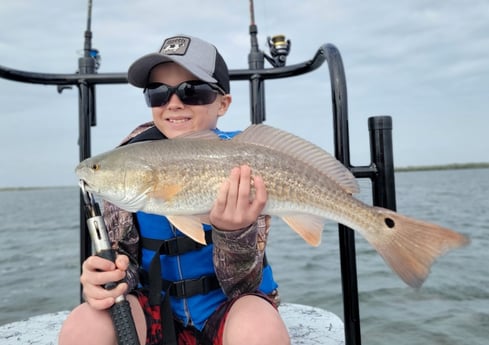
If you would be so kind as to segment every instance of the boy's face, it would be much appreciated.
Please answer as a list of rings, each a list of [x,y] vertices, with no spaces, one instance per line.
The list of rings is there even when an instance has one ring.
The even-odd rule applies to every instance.
[[[183,103],[176,94],[173,94],[167,103],[162,106],[151,108],[153,120],[156,126],[166,137],[173,138],[179,135],[196,131],[216,128],[218,118],[225,114],[231,102],[231,96],[218,94],[217,98],[213,103],[205,105],[187,105]],[[198,80],[196,77],[176,63],[165,63],[156,66],[151,72],[149,82],[163,83],[172,86],[176,86],[185,81]]]

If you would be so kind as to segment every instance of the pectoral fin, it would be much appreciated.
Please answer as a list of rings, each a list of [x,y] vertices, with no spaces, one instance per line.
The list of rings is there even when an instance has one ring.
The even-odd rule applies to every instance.
[[[320,217],[309,215],[299,214],[295,214],[282,217],[283,221],[288,225],[296,232],[309,244],[313,246],[317,246],[321,243],[321,238],[325,222],[325,219]]]
[[[211,223],[209,218],[209,214],[202,214],[194,216],[197,217],[202,224],[208,224],[210,225]]]
[[[152,192],[148,193],[150,197],[154,198],[158,200],[160,199],[166,202],[166,201],[170,201],[182,190],[182,186],[179,184],[165,184],[167,185],[160,184],[162,185],[157,185]]]
[[[202,244],[206,244],[204,231],[203,229],[201,220],[199,216],[178,216],[172,215],[174,216],[167,216],[167,218],[171,224],[172,224],[179,230],[186,235],[191,238],[195,241]]]

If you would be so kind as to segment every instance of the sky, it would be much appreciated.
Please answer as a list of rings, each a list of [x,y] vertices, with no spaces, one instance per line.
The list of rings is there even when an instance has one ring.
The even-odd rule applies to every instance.
[[[280,0],[254,0],[254,11],[260,49],[268,53],[267,37],[283,33],[292,43],[287,65],[309,61],[321,46],[327,43],[334,44],[340,51],[347,80],[351,161],[356,166],[369,165],[368,117],[380,115],[391,115],[393,123],[394,164],[399,167],[489,161],[489,0],[455,1],[404,0],[392,1],[314,0],[302,1]],[[100,51],[101,59],[99,73],[124,73],[133,61],[143,55],[158,50],[164,38],[182,33],[200,37],[216,45],[231,69],[248,69],[250,9],[249,0],[172,0],[106,1],[94,0],[91,19],[92,46]],[[76,87],[58,94],[56,86],[35,85],[0,79],[0,187],[66,186],[78,184],[73,170],[79,160],[78,135],[78,91]],[[12,1],[0,3],[0,65],[19,70],[43,73],[76,73],[82,52],[87,21],[87,0],[34,0]],[[266,123],[296,134],[333,153],[332,107],[328,69],[326,63],[315,71],[298,77],[266,81]],[[150,111],[145,105],[141,90],[125,84],[96,86],[97,126],[92,128],[92,154],[110,150],[137,125],[151,119]],[[224,130],[244,129],[250,122],[248,81],[232,82],[233,104],[218,126]]]

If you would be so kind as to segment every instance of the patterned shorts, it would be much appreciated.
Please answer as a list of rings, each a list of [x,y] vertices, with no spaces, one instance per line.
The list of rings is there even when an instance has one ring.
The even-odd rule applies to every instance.
[[[275,306],[274,301],[268,296],[260,292],[248,293],[226,301],[222,303],[207,321],[204,328],[201,332],[193,327],[185,327],[178,321],[174,321],[178,345],[222,345],[222,340],[225,321],[229,311],[234,303],[240,298],[247,295],[254,295],[263,298]],[[147,327],[147,332],[146,345],[157,345],[162,343],[163,334],[160,311],[160,306],[150,306],[146,290],[136,290],[130,293],[137,297],[145,315]]]

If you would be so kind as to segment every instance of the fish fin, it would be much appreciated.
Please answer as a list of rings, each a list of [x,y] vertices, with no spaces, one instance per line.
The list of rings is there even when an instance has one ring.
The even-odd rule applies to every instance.
[[[210,226],[211,222],[210,224],[209,214],[202,214],[200,215],[196,215],[196,217],[198,217],[200,222],[203,224],[209,224]]]
[[[294,214],[292,215],[283,216],[282,219],[285,223],[301,236],[307,243],[313,246],[318,246],[320,243],[323,230],[324,229],[325,219],[317,216],[312,215],[300,214]]]
[[[448,251],[468,244],[470,241],[467,237],[452,230],[430,223],[410,218],[389,210],[378,207],[374,209],[384,217],[385,228],[384,230],[385,236],[369,236],[373,238],[365,237],[374,247],[384,259],[387,263],[401,278],[405,282],[411,287],[420,288],[430,272],[430,268],[436,259]]]
[[[297,136],[282,130],[262,124],[252,125],[232,139],[233,141],[246,143],[263,146],[290,155],[291,157],[317,169],[322,173],[326,174],[329,178],[336,182],[342,189],[351,194],[359,193],[359,186],[357,181],[353,175],[345,166],[329,153],[318,146]]]
[[[197,242],[201,244],[206,244],[205,236],[199,216],[181,216],[173,215],[171,216],[166,216],[170,223],[176,227],[180,231]]]
[[[182,189],[182,185],[178,184],[172,184],[168,185],[160,185],[156,186],[154,190],[148,193],[149,196],[156,199],[162,199],[166,201],[169,201],[173,199]]]

